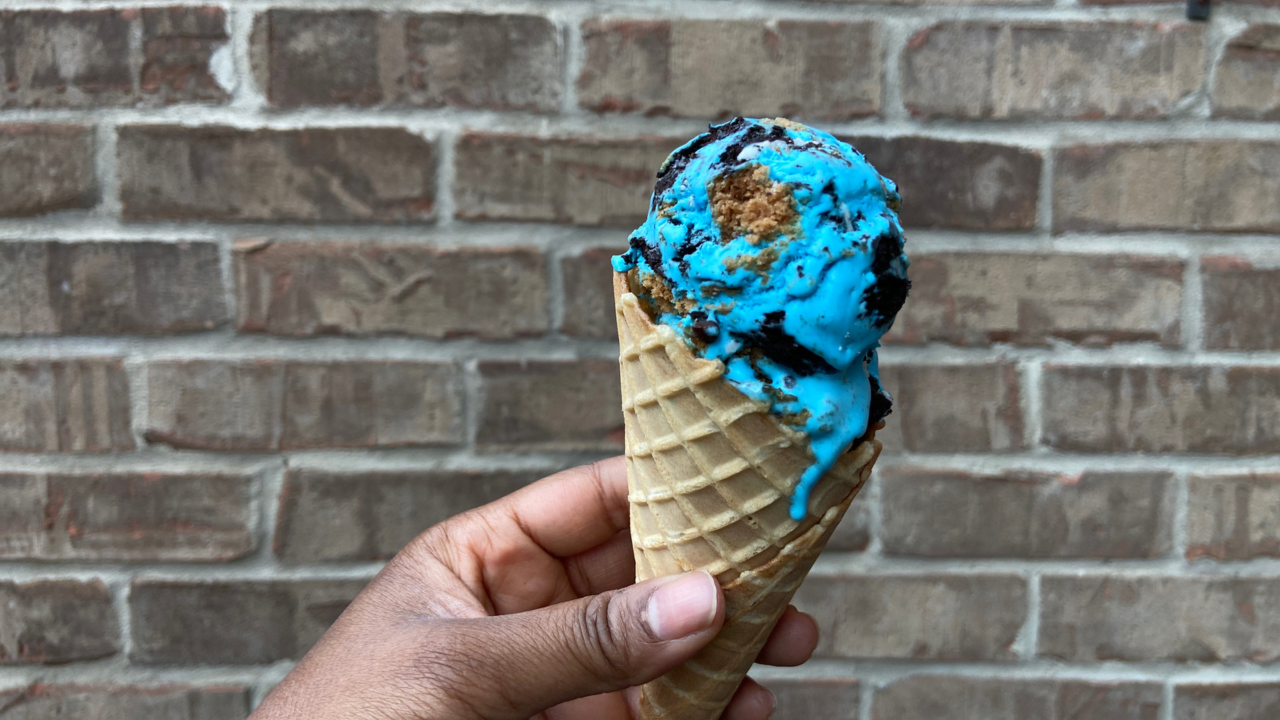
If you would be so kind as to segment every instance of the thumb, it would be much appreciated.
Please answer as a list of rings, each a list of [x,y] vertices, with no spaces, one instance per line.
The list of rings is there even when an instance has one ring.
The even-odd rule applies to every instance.
[[[714,637],[725,620],[724,595],[712,575],[700,570],[682,575],[657,578],[620,590],[523,613],[468,621],[464,653],[470,677],[479,685],[484,678],[498,687],[473,687],[475,706],[500,702],[486,718],[524,718],[567,700],[618,690],[650,681],[693,656]]]

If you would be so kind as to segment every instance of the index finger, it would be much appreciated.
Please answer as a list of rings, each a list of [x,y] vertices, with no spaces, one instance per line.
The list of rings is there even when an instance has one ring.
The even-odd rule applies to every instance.
[[[499,505],[526,535],[552,556],[562,558],[578,554],[602,544],[629,526],[625,461],[619,456],[563,471],[525,487],[504,499]]]

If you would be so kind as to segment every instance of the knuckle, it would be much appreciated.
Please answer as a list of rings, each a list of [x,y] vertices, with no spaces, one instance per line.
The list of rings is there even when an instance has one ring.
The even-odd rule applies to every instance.
[[[634,659],[631,650],[631,634],[625,621],[625,610],[613,592],[590,597],[582,612],[577,615],[577,623],[574,629],[580,640],[576,645],[584,649],[589,656],[583,659],[585,664],[596,669],[603,679],[621,681],[630,676]]]

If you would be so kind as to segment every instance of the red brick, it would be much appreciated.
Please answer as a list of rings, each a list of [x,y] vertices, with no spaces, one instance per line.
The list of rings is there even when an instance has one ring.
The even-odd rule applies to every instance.
[[[0,692],[0,716],[8,720],[36,720],[42,718],[93,718],[99,720],[242,720],[249,714],[249,693],[247,687],[228,685],[197,687],[182,685],[33,685]]]
[[[121,361],[113,359],[69,359],[58,361],[0,361],[0,451],[37,452],[107,452],[133,449],[128,380]]]
[[[218,248],[214,243],[104,242],[13,242],[0,244],[0,335],[85,335],[170,333],[212,329],[227,317]]]
[[[1227,232],[1280,232],[1280,205],[1274,201],[1280,193],[1280,142],[1221,140],[1180,140],[1131,144],[1125,143],[1073,146],[1058,150],[1054,173],[1054,230],[1059,233],[1072,231],[1163,230]]]
[[[915,675],[892,683],[876,692],[871,714],[873,720],[1070,720],[1158,720],[1162,705],[1162,689],[1159,683],[1108,683],[1068,680],[1030,680],[937,675]]]
[[[967,661],[1003,660],[1014,659],[1013,643],[1026,617],[1026,588],[1024,579],[1010,575],[841,576],[810,576],[797,592],[795,605],[816,618],[822,636],[815,656],[823,658],[871,658]]]
[[[644,220],[658,169],[670,151],[681,144],[681,140],[644,137],[636,139],[569,138],[538,138],[503,134],[469,133],[459,139],[456,151],[454,192],[458,218],[465,220],[518,220],[590,225],[634,227]]]
[[[257,16],[251,53],[258,78],[273,106],[286,107],[339,104],[514,109],[548,112],[558,110],[562,91],[563,60],[558,28],[548,19],[537,15],[460,13],[380,14],[368,11],[307,11],[276,9]]]
[[[1080,255],[940,253],[911,256],[911,301],[905,304],[885,342],[911,343],[944,342],[965,345],[988,345],[999,341],[1025,345],[1046,345],[1055,338],[1087,345],[1108,345],[1115,342],[1152,341],[1176,348],[1180,341],[1183,264],[1179,259],[1120,255]]]
[[[1075,475],[1023,472],[986,475],[919,468],[887,468],[877,473],[881,489],[883,551],[887,554],[938,557],[1151,558],[1165,554],[1171,548],[1172,496],[1171,476],[1166,473],[1086,473]]]
[[[1280,474],[1235,474],[1228,475],[1193,476],[1189,478],[1189,505],[1187,525],[1187,557],[1191,559],[1206,557],[1222,560],[1243,560],[1259,557],[1280,557]]]
[[[342,473],[290,468],[282,491],[275,538],[275,552],[286,563],[330,561],[369,561],[389,558],[425,529],[452,516],[507,495],[537,479],[541,475],[528,472],[419,471]]]
[[[130,660],[142,665],[256,665],[300,659],[364,586],[364,582],[355,580],[250,582],[217,582],[207,583],[134,580],[129,597],[133,645]]]
[[[435,202],[436,153],[433,142],[399,128],[312,128],[301,130],[250,130],[221,126],[192,127],[140,125],[120,127],[118,154],[123,212],[128,220],[203,220],[237,222],[303,221],[404,223],[430,220]]]
[[[1042,605],[1039,634],[1039,655],[1071,662],[1124,661],[1237,662],[1269,663],[1280,657],[1280,581],[1268,578],[1230,578],[1077,576],[1042,578]]]
[[[547,276],[543,254],[532,248],[464,248],[443,250],[419,245],[331,242],[280,242],[246,241],[235,246],[239,330],[287,335],[395,333],[436,338],[469,335],[491,338],[509,338],[544,333],[549,325]]]
[[[401,447],[458,443],[462,440],[460,379],[456,366],[440,363],[378,361],[319,363],[279,361],[192,361],[154,362],[149,368],[149,414],[146,435],[148,440],[185,448],[258,451],[336,447]]]
[[[0,84],[0,107],[37,108],[71,108],[157,106],[186,102],[223,103],[231,97],[215,80],[209,65],[215,53],[228,46],[227,21],[223,8],[207,6],[61,12],[40,10],[0,12],[0,69],[4,82]],[[133,47],[133,37],[141,39],[137,48]]]
[[[1186,23],[1108,22],[1051,22],[1031,23],[943,22],[917,32],[909,41],[902,57],[903,102],[913,115],[926,118],[943,117],[966,119],[1054,119],[1151,118],[1167,116],[1179,103],[1199,89],[1203,81],[1205,51],[1202,26]]]
[[[1010,365],[957,366],[953,365],[919,366],[884,364],[880,368],[882,385],[894,396],[894,408],[885,429],[877,435],[888,452],[1007,452],[1024,448],[1022,415],[1016,368]]]
[[[625,245],[612,248],[591,248],[561,259],[561,275],[563,284],[564,308],[563,332],[568,335],[614,340],[618,338],[613,298],[611,257],[625,250]]]
[[[576,361],[484,361],[478,365],[483,388],[483,400],[480,407],[477,444],[486,448],[517,448],[554,450],[621,451],[622,429],[621,394],[618,365],[615,360],[585,359]]]
[[[1230,40],[1217,66],[1212,94],[1213,114],[1218,117],[1227,117],[1251,120],[1280,120],[1280,24],[1253,24]]]
[[[94,142],[91,129],[81,126],[9,124],[0,126],[0,217],[29,217],[60,210],[89,209],[97,203],[99,192],[93,160]]]
[[[760,682],[773,693],[777,704],[772,718],[779,720],[800,720],[821,718],[825,720],[857,720],[859,710],[859,682],[850,678],[825,678],[783,679],[769,678]]]
[[[868,22],[777,20],[651,20],[591,18],[581,28],[587,56],[577,82],[580,105],[600,112],[637,111],[652,114],[716,118],[743,115],[767,117],[785,115],[826,120],[841,120],[877,114],[881,104],[882,52],[876,24]]]
[[[126,473],[78,474],[0,473],[0,559],[37,560],[201,561],[233,559],[248,554],[254,546],[253,482],[248,475],[216,474]]]
[[[1175,689],[1174,720],[1256,720],[1280,716],[1280,684],[1238,684],[1194,685],[1178,685]]]
[[[1202,259],[1201,272],[1205,346],[1210,349],[1233,350],[1280,350],[1280,268],[1255,268],[1247,259],[1231,257],[1206,257]]]
[[[120,650],[119,623],[113,609],[109,591],[101,581],[46,580],[20,584],[0,580],[0,606],[6,610],[0,617],[0,666],[11,664],[60,663],[94,659],[113,655]]]
[[[1081,367],[1049,365],[1044,369],[1044,443],[1056,449],[1075,452],[1162,452],[1249,455],[1280,452],[1280,369],[1263,367]]]

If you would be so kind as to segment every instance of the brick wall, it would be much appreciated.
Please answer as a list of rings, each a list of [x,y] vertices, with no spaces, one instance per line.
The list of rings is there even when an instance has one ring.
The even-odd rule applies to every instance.
[[[1274,0],[1218,0],[1209,24],[1186,23],[1180,4],[1114,0],[705,1],[528,0],[462,11],[463,3],[337,0],[318,9],[261,0],[204,5],[23,0],[0,23],[0,717],[240,718],[289,669],[386,558],[427,525],[567,465],[619,451],[615,348],[606,260],[642,215],[656,166],[670,149],[718,116],[790,114],[848,138],[903,189],[916,287],[881,356],[887,385],[899,399],[876,478],[798,598],[824,627],[819,658],[801,670],[764,672],[787,716],[874,720],[1239,720],[1280,715],[1280,150],[1280,8]]]

